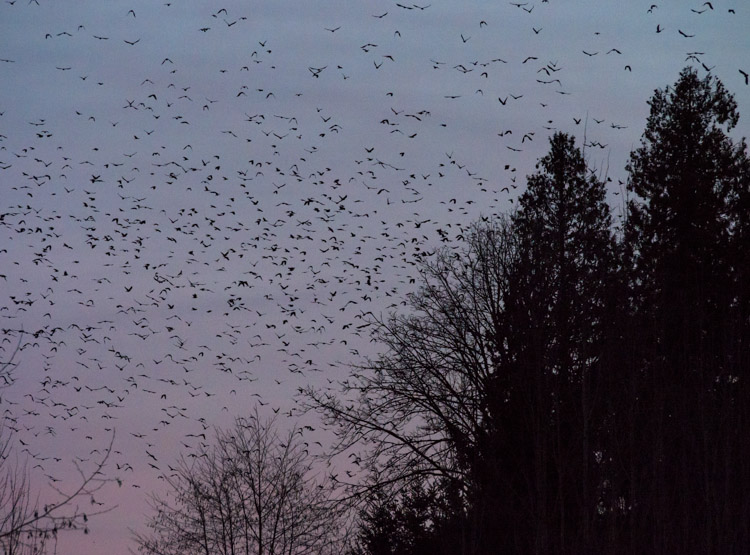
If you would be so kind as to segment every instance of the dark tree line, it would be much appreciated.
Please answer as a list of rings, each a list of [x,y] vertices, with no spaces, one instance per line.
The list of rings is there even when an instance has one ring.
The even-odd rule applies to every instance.
[[[621,233],[614,233],[603,181],[589,168],[571,136],[555,133],[513,215],[477,222],[461,251],[446,249],[422,263],[422,288],[409,298],[411,312],[378,321],[376,337],[386,346],[385,354],[356,371],[339,396],[308,390],[309,402],[329,419],[338,433],[338,452],[347,453],[368,480],[346,484],[353,498],[362,500],[360,536],[353,552],[366,554],[479,553],[580,554],[593,553],[746,554],[750,542],[750,437],[745,426],[750,420],[750,163],[744,139],[735,143],[728,134],[738,121],[737,105],[718,79],[685,68],[675,85],[655,92],[644,134],[627,167],[627,215]]]

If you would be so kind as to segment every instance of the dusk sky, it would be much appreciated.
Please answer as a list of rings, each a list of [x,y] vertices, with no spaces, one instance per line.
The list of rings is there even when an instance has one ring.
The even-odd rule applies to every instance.
[[[63,489],[76,483],[75,463],[91,469],[116,432],[106,476],[121,479],[99,491],[94,502],[118,507],[92,521],[89,535],[73,532],[60,536],[57,553],[124,553],[135,550],[131,530],[144,532],[150,492],[161,492],[174,461],[259,404],[262,413],[319,428],[317,421],[294,411],[297,390],[309,384],[334,389],[354,365],[379,352],[368,336],[368,320],[406,309],[402,301],[418,285],[416,259],[442,246],[456,246],[472,220],[509,212],[555,130],[574,134],[592,169],[606,180],[616,223],[622,211],[627,158],[640,141],[653,91],[674,83],[685,65],[718,77],[735,97],[741,117],[733,138],[750,135],[750,7],[743,2],[577,0],[374,2],[197,2],[4,0],[0,12],[0,362],[8,360],[20,339],[12,385],[0,392],[0,405],[19,460],[26,458],[43,501],[55,499],[47,483]]]

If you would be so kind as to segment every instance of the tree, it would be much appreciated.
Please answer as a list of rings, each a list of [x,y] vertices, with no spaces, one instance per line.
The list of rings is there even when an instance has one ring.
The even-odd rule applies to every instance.
[[[634,196],[629,204],[624,244],[630,253],[630,287],[633,311],[630,327],[641,331],[632,343],[639,346],[632,371],[642,376],[636,402],[647,408],[633,425],[639,427],[643,443],[633,449],[647,454],[633,470],[632,481],[637,485],[629,502],[639,506],[638,532],[633,541],[656,552],[734,553],[748,544],[750,512],[740,493],[750,482],[747,470],[748,442],[738,431],[748,417],[748,299],[747,286],[748,192],[750,188],[750,165],[744,140],[736,144],[727,136],[739,119],[735,101],[715,76],[700,78],[695,70],[685,67],[675,85],[655,92],[650,102],[650,114],[640,147],[630,155],[628,189]]]
[[[504,364],[505,349],[501,343],[506,325],[504,308],[511,272],[517,253],[508,218],[479,222],[466,235],[465,246],[454,251],[446,247],[421,263],[421,288],[408,299],[412,314],[396,314],[375,323],[374,338],[384,346],[384,354],[356,369],[351,379],[346,381],[342,395],[310,389],[306,390],[309,407],[321,413],[339,437],[334,453],[349,453],[369,478],[366,482],[351,481],[344,483],[353,498],[365,499],[380,489],[386,493],[428,480],[438,480],[458,495],[467,531],[477,529],[470,521],[480,515],[464,513],[483,485],[475,479],[485,456],[491,395],[496,382],[494,375]],[[465,536],[463,552],[476,552],[482,549],[480,537]]]
[[[412,482],[405,490],[401,490],[394,500],[380,491],[369,497],[360,513],[361,522],[357,543],[351,555],[451,555],[461,551],[462,512],[460,508],[460,502],[451,491],[439,482],[426,483]]]
[[[0,550],[6,555],[40,555],[46,552],[49,541],[55,543],[60,532],[81,529],[87,534],[89,518],[110,511],[113,507],[93,512],[85,512],[75,505],[76,501],[95,494],[109,481],[103,473],[114,443],[114,434],[100,461],[96,464],[93,471],[87,472],[76,463],[76,468],[81,480],[71,491],[66,492],[53,485],[49,485],[58,496],[56,500],[42,505],[34,492],[30,474],[26,466],[17,459],[13,460],[12,435],[0,426]],[[17,365],[13,361],[21,345],[19,337],[19,343],[7,361],[0,363],[0,393],[13,384],[13,371]]]
[[[527,178],[527,188],[519,200],[519,209],[512,217],[513,231],[518,239],[518,260],[513,269],[505,310],[509,325],[502,343],[507,344],[507,363],[493,374],[499,383],[493,399],[493,443],[496,454],[488,471],[495,473],[485,490],[494,491],[501,482],[511,481],[516,494],[523,491],[521,508],[528,516],[529,530],[504,548],[537,553],[584,553],[591,549],[601,473],[595,474],[595,453],[605,452],[608,432],[603,428],[604,407],[601,394],[606,339],[609,332],[609,298],[613,280],[614,243],[604,184],[588,167],[572,136],[559,132],[550,137],[550,152],[537,163],[537,172]],[[520,452],[509,466],[507,452]],[[489,529],[499,530],[490,522]]]
[[[385,347],[385,353],[356,372],[345,385],[343,398],[308,390],[309,400],[338,428],[342,452],[361,442],[369,449],[366,467],[374,484],[384,489],[396,483],[400,488],[430,476],[461,491],[460,544],[464,553],[506,552],[581,553],[593,545],[592,527],[598,504],[602,471],[594,473],[595,453],[604,450],[608,433],[603,424],[604,404],[599,401],[604,348],[609,331],[608,302],[614,247],[603,183],[590,172],[572,137],[559,133],[550,140],[551,152],[540,161],[537,173],[528,178],[528,190],[521,198],[519,211],[510,218],[479,222],[468,236],[464,249],[441,251],[421,265],[422,287],[408,299],[413,313],[376,322],[375,338]]]
[[[90,518],[113,509],[113,507],[93,512],[87,512],[74,505],[77,499],[93,496],[108,480],[104,478],[102,473],[112,449],[114,435],[100,462],[96,464],[94,471],[89,473],[77,466],[80,482],[70,494],[57,488],[53,488],[59,496],[56,501],[40,505],[39,499],[34,494],[28,469],[20,464],[11,465],[9,460],[11,453],[11,441],[9,437],[0,438],[0,548],[5,555],[39,555],[45,553],[49,542],[56,542],[59,533],[72,530],[82,530],[87,533]]]
[[[549,154],[541,159],[513,216],[477,223],[461,248],[445,248],[421,262],[421,288],[407,299],[410,313],[374,320],[374,336],[385,352],[356,369],[339,394],[307,389],[309,406],[322,412],[339,437],[334,454],[348,454],[369,480],[345,483],[352,497],[366,501],[362,524],[365,553],[409,552],[436,539],[420,496],[408,494],[421,484],[436,484],[456,493],[450,515],[454,551],[462,553],[745,553],[750,542],[750,507],[744,494],[750,482],[750,444],[744,431],[750,416],[750,287],[750,165],[744,140],[736,144],[726,135],[737,122],[736,104],[718,80],[684,69],[676,85],[655,93],[641,147],[630,155],[628,217],[621,242],[615,243],[603,183],[589,171],[571,136],[554,134]]]
[[[312,480],[309,454],[299,436],[301,431],[295,427],[282,437],[277,433],[275,420],[262,420],[257,411],[249,417],[237,419],[232,429],[217,431],[214,445],[188,457],[182,457],[171,475],[165,477],[171,489],[171,497],[153,497],[152,504],[156,513],[149,522],[150,534],[135,536],[141,552],[156,555],[179,554],[226,554],[289,555],[336,553],[339,521],[334,505],[328,502],[324,489]]]

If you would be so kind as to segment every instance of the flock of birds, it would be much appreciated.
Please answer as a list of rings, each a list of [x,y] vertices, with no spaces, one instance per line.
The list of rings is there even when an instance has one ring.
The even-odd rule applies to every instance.
[[[659,4],[620,7],[639,28],[622,31],[640,39],[667,74],[655,74],[643,51],[616,34],[604,14],[574,13],[579,36],[570,36],[555,0],[472,5],[390,3],[378,12],[363,6],[302,7],[295,17],[264,7],[123,3],[72,10],[38,0],[8,0],[1,6],[0,97],[0,362],[13,362],[0,396],[4,427],[36,476],[62,487],[76,476],[64,463],[95,464],[112,433],[117,433],[109,469],[123,486],[95,503],[121,504],[137,529],[147,491],[158,491],[180,452],[190,457],[211,441],[213,425],[225,425],[257,403],[268,413],[297,418],[293,397],[301,386],[336,387],[352,365],[378,353],[368,334],[373,319],[406,308],[407,295],[418,287],[418,262],[439,247],[455,248],[473,220],[510,210],[554,130],[575,133],[599,175],[609,180],[615,205],[622,188],[622,163],[642,132],[650,92],[673,82],[684,65],[718,73],[743,107],[748,105],[748,72],[705,47],[716,29],[742,28],[750,19],[747,10],[717,1],[678,8],[681,20],[661,19]],[[628,105],[591,94],[592,82],[601,91],[626,94]],[[318,425],[309,420],[311,452]]]

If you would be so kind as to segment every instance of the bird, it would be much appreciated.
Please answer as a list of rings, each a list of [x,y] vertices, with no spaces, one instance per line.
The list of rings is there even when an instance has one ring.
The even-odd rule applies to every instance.
[[[30,127],[4,126],[0,136],[0,166],[9,200],[0,218],[0,274],[4,295],[0,307],[4,328],[26,327],[24,349],[34,361],[19,398],[31,412],[14,424],[30,449],[50,424],[81,440],[118,420],[129,442],[141,445],[112,456],[118,471],[157,475],[165,462],[165,439],[181,436],[177,449],[197,458],[210,441],[214,400],[221,398],[227,412],[242,411],[242,399],[258,395],[269,415],[286,414],[285,393],[305,383],[311,372],[323,372],[334,389],[347,370],[333,359],[359,359],[356,352],[369,342],[366,312],[401,311],[406,293],[420,286],[417,260],[428,260],[437,245],[456,251],[473,217],[515,207],[511,204],[543,130],[584,124],[580,116],[550,121],[569,69],[519,45],[504,59],[490,49],[489,12],[468,11],[468,28],[443,17],[443,7],[399,1],[396,12],[359,12],[359,24],[372,27],[365,38],[348,22],[322,21],[313,33],[250,43],[236,35],[243,19],[225,9],[201,14],[175,40],[152,41],[133,27],[161,19],[162,2],[137,18],[134,9],[79,33],[40,28],[29,40],[47,44],[66,39],[65,49],[38,49],[40,74],[64,102],[42,91],[47,121],[32,114],[38,98],[21,111]],[[463,117],[497,120],[498,115],[513,119],[498,125],[475,125],[472,141],[501,142],[499,168],[510,178],[496,184],[483,175],[494,170],[462,136]],[[505,25],[517,26],[527,43],[558,33],[556,22],[541,22],[545,5],[533,17],[531,1],[515,0]],[[410,51],[419,37],[409,32],[425,16],[442,25],[445,55],[418,64]],[[600,54],[622,54],[605,42],[567,42],[561,38],[553,54],[574,64]],[[614,107],[603,130],[631,141]],[[84,66],[70,55],[78,37],[91,47]],[[591,100],[585,83],[574,90],[584,104]],[[1,69],[24,69],[21,56]],[[12,338],[12,331],[0,336],[0,351]],[[96,86],[114,69],[117,80]],[[532,108],[519,114],[512,99]],[[662,47],[673,49],[668,28]],[[588,138],[586,148],[606,147]],[[266,398],[265,384],[279,388]],[[389,42],[398,40],[401,49],[389,50]],[[221,60],[225,48],[237,55]],[[142,57],[138,70],[129,58]],[[291,57],[301,47],[307,55]]]

